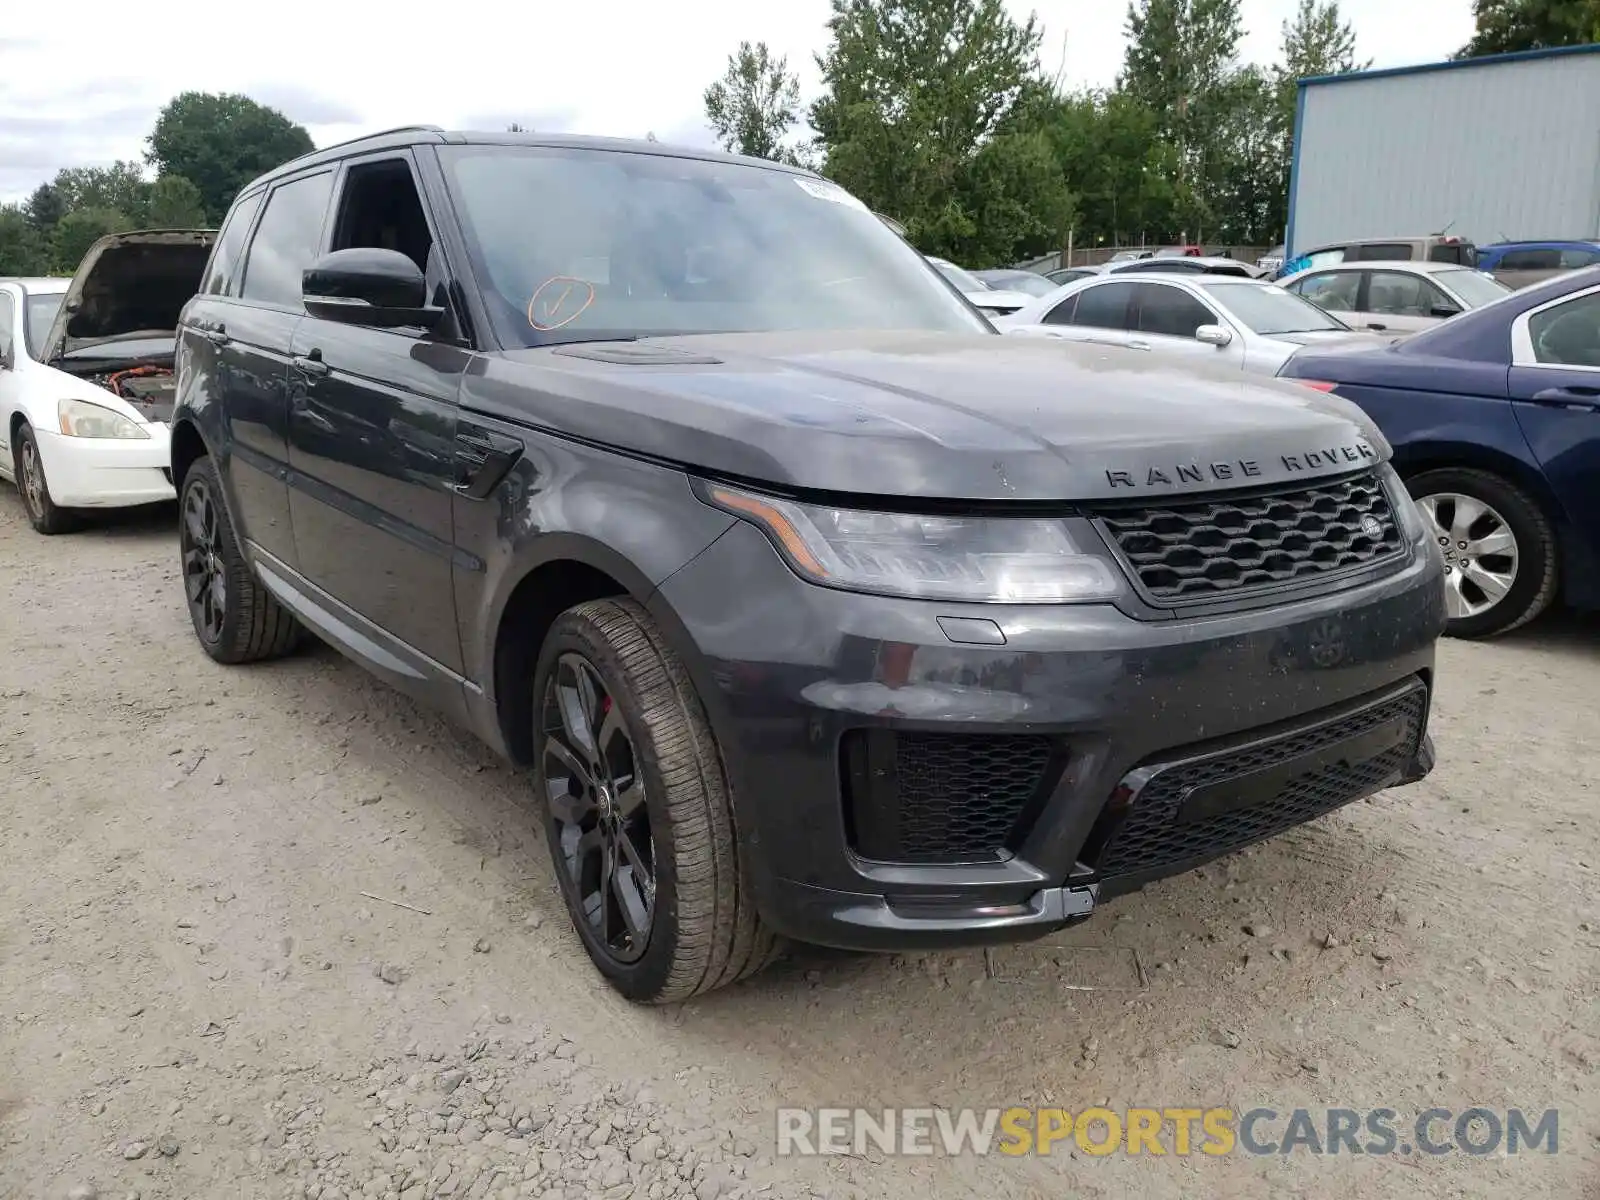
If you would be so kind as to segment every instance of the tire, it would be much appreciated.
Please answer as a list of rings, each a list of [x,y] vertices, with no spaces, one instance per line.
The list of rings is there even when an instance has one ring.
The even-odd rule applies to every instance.
[[[1493,472],[1470,468],[1443,468],[1423,472],[1405,481],[1445,555],[1450,609],[1446,635],[1468,640],[1505,634],[1535,619],[1549,607],[1557,595],[1559,555],[1554,526],[1539,504],[1522,489]],[[1511,583],[1496,599],[1477,582],[1497,577],[1501,584],[1509,576]],[[1470,554],[1487,546],[1504,547],[1506,531],[1510,536],[1510,552]],[[1462,505],[1464,499],[1486,511],[1476,517]]]
[[[30,425],[24,421],[19,427],[15,438],[13,470],[16,484],[24,509],[33,528],[42,535],[55,535],[72,532],[82,527],[83,519],[76,511],[57,506],[51,497],[36,437]]]
[[[756,911],[738,845],[729,788],[717,743],[689,675],[644,609],[631,600],[607,599],[578,604],[556,619],[541,649],[533,683],[535,775],[551,857],[571,920],[596,968],[630,1001],[659,1004],[680,1001],[752,975],[772,962],[783,949],[779,939],[765,929]]]
[[[302,630],[295,618],[259,583],[241,551],[226,506],[218,473],[209,456],[195,460],[182,480],[179,505],[180,565],[186,603],[196,635],[209,657],[221,663],[239,664],[282,656],[295,648]]]

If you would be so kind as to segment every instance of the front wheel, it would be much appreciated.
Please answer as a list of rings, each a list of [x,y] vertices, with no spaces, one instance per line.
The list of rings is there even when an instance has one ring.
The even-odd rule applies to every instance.
[[[280,656],[293,649],[300,635],[300,625],[257,580],[240,549],[224,502],[220,480],[211,458],[196,460],[181,483],[179,543],[186,601],[196,635],[208,655],[218,662],[237,664]]]
[[[71,532],[81,527],[82,521],[75,511],[57,506],[51,496],[36,436],[30,425],[25,422],[18,429],[14,454],[14,476],[29,520],[35,530],[45,536]]]
[[[687,672],[644,609],[629,599],[580,603],[557,618],[542,648],[534,680],[536,775],[554,867],[570,917],[594,965],[630,1000],[654,1003],[676,1002],[753,974],[777,956],[780,942],[764,928],[753,903],[737,844],[731,800],[718,746]]]
[[[1446,633],[1459,638],[1482,638],[1506,633],[1537,618],[1551,603],[1556,595],[1558,552],[1553,525],[1538,504],[1522,489],[1492,472],[1468,468],[1447,468],[1425,471],[1407,480],[1407,485],[1444,557],[1448,624]]]

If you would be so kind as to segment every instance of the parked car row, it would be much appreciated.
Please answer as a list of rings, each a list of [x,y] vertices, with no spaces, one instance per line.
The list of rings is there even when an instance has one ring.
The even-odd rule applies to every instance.
[[[6,374],[72,373],[74,354],[98,351],[119,368],[90,386],[106,416],[7,400],[12,429],[57,419],[64,439],[163,443],[179,516],[174,556],[197,645],[216,663],[244,664],[290,653],[308,629],[379,677],[448,715],[530,773],[551,862],[574,929],[597,970],[631,1000],[677,1001],[756,973],[792,938],[846,948],[905,951],[1012,940],[1084,921],[1106,900],[1430,772],[1435,640],[1499,579],[1526,614],[1525,562],[1546,601],[1563,576],[1526,539],[1567,535],[1565,476],[1546,465],[1533,518],[1505,492],[1480,513],[1463,478],[1414,502],[1352,364],[1458,330],[1470,312],[1408,340],[1356,330],[1299,295],[1189,254],[1124,262],[1038,297],[929,259],[846,191],[802,169],[657,144],[411,127],[312,152],[254,181],[235,199],[176,313],[161,301],[61,304],[62,347],[21,339]],[[1589,354],[1552,289],[1507,355]],[[1515,385],[1551,415],[1587,412],[1577,378]],[[120,407],[130,379],[162,377],[176,403]],[[1439,386],[1492,388],[1492,365],[1421,376]],[[1584,467],[1552,423],[1538,441],[1554,462]],[[135,332],[156,342],[124,369]]]

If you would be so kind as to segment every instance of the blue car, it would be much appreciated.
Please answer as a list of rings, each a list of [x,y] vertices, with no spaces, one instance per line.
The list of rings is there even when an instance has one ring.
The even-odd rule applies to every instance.
[[[1600,243],[1592,240],[1556,240],[1501,242],[1478,248],[1476,267],[1515,289],[1555,277],[1565,272],[1600,264]]]
[[[1368,412],[1395,450],[1394,462],[1438,539],[1447,568],[1448,633],[1466,639],[1504,633],[1533,619],[1557,599],[1577,608],[1600,609],[1600,266],[1567,273],[1450,319],[1424,332],[1371,350],[1298,351],[1278,374],[1349,399]]]

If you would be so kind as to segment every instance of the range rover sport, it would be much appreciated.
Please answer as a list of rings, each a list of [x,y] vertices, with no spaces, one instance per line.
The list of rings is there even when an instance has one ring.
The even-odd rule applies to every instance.
[[[1445,623],[1440,559],[1388,462],[1389,446],[1354,405],[1288,384],[1172,369],[1130,351],[1003,338],[867,207],[823,178],[773,163],[640,143],[419,128],[373,136],[303,156],[250,184],[233,204],[181,327],[172,450],[185,595],[200,646],[226,664],[286,654],[306,629],[530,768],[553,865],[575,928],[597,968],[632,1000],[675,1001],[755,972],[790,938],[848,948],[900,950],[1029,938],[1085,919],[1102,901],[1429,772],[1434,647]]]

